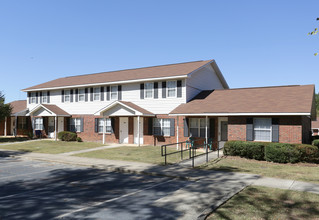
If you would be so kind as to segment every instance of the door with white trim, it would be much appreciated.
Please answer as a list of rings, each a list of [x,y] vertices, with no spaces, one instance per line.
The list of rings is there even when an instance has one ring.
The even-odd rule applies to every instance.
[[[54,128],[55,118],[53,117],[48,117],[48,135],[50,138],[54,138],[54,134],[55,126]]]
[[[57,128],[57,133],[60,133],[58,132],[64,131],[64,117],[58,117],[57,122],[58,120],[57,125],[58,125]]]
[[[136,117],[134,117],[134,144],[138,144],[138,118]],[[143,117],[140,117],[139,124],[139,130],[140,144],[143,144]]]
[[[123,144],[128,143],[128,117],[122,117],[118,118],[120,119],[120,126],[119,139],[119,143]]]
[[[228,118],[226,117],[219,117],[218,120],[218,146],[220,149],[223,148],[225,143],[227,142],[228,138]]]

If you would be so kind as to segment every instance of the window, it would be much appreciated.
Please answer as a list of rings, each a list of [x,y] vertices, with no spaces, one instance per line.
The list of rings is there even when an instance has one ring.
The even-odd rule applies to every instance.
[[[66,102],[70,102],[70,90],[65,90],[64,97],[64,101]]]
[[[112,131],[111,119],[109,118],[107,118],[106,121],[106,133],[111,133]],[[99,118],[98,121],[98,131],[99,133],[103,133],[104,118],[103,120],[103,118]]]
[[[272,133],[272,122],[271,118],[254,118],[254,140],[257,141],[272,141],[271,136],[272,136],[271,131]]]
[[[168,81],[167,84],[167,97],[176,97],[176,93],[177,83],[176,81]]]
[[[34,125],[35,130],[43,130],[43,118],[35,118]]]
[[[192,137],[205,137],[206,131],[206,127],[205,118],[190,118],[189,123],[190,121],[190,133]],[[209,131],[208,129],[208,133],[209,135]]]
[[[27,129],[26,118],[27,117],[19,117],[18,120],[18,129]]]
[[[145,83],[144,93],[144,97],[147,98],[153,98],[153,90],[154,84],[152,83]]]
[[[70,121],[70,131],[75,132],[81,132],[82,123],[82,119],[80,118],[71,118]]]
[[[42,95],[42,103],[47,103],[48,99],[47,94],[47,92],[43,92]]]
[[[171,120],[169,119],[164,119],[154,118],[153,125],[154,131],[154,135],[169,136],[170,136],[170,129],[171,125],[170,127]]]
[[[118,98],[118,86],[111,86],[111,100],[117,100]]]
[[[94,88],[94,101],[99,101],[100,99],[100,87],[96,87],[98,88]]]
[[[31,97],[31,104],[35,104],[36,102],[36,93],[34,92],[32,92],[31,95],[30,99]]]
[[[84,102],[85,100],[85,89],[79,89],[78,92],[78,98],[79,102]]]

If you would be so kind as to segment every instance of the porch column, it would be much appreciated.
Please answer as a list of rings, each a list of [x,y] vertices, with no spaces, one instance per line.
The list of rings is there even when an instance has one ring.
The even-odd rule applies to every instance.
[[[17,128],[18,126],[17,125],[18,119],[17,121],[17,116],[15,116],[15,129],[14,127],[15,135],[16,138],[17,134],[17,130],[18,132]]]
[[[176,150],[178,150],[179,146],[178,142],[179,144],[179,116],[175,117],[178,119],[176,119],[177,127],[176,142],[177,142],[176,146]]]
[[[106,126],[106,119],[107,118],[103,117],[103,144],[105,144],[105,140]]]
[[[206,116],[205,121],[205,132],[206,144],[208,144],[208,116]]]
[[[137,126],[138,124],[137,129],[137,133],[138,141],[137,142],[139,147],[140,145],[140,116],[138,116],[137,119]]]
[[[4,136],[7,136],[7,117],[5,117],[4,130]]]
[[[55,116],[55,121],[54,125],[55,127],[54,131],[55,141],[57,141],[57,116]]]

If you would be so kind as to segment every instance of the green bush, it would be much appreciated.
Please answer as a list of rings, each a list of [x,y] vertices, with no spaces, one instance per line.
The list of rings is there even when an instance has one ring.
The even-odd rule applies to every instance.
[[[295,146],[298,150],[300,153],[300,162],[318,163],[319,163],[319,148],[316,146],[301,144]]]
[[[317,146],[319,149],[319,139],[315,139],[317,140],[314,140],[312,144],[315,146]]]
[[[77,139],[77,134],[73,132],[65,131],[61,131],[63,132],[59,132],[58,135],[58,139],[62,140],[63,141],[76,141]]]
[[[78,142],[83,142],[81,138],[82,137],[77,137],[76,140]]]
[[[224,148],[224,155],[239,156],[249,158],[249,159],[264,160],[264,147],[267,143],[259,142],[255,142],[237,141],[229,141],[225,143]]]
[[[276,162],[281,163],[295,163],[300,161],[301,153],[297,148],[297,147],[291,144],[281,143],[270,143],[265,149],[265,160],[268,161]]]

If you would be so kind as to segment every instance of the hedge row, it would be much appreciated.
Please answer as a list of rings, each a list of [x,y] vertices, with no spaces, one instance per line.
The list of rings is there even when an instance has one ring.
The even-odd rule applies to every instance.
[[[284,163],[309,162],[312,163],[319,163],[319,149],[317,146],[301,144],[272,143],[258,142],[234,141],[229,141],[225,143],[224,150],[224,155],[239,156],[251,159],[271,161],[273,162]]]
[[[62,140],[63,141],[76,141],[77,139],[77,134],[73,132],[67,131],[61,131],[63,132],[59,132],[58,135],[58,139]]]

